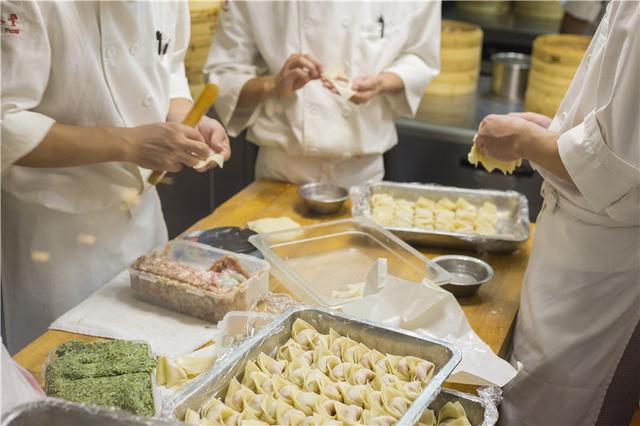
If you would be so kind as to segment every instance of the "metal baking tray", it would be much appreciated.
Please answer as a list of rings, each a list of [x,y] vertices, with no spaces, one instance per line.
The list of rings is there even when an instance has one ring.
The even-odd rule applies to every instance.
[[[5,413],[2,419],[2,426],[27,426],[40,425],[63,426],[84,426],[88,425],[99,426],[168,426],[172,425],[177,426],[183,424],[174,420],[166,420],[155,418],[135,416],[124,411],[113,408],[106,408],[79,404],[56,398],[49,398],[20,405]]]
[[[240,380],[247,362],[256,358],[261,351],[271,355],[290,338],[293,323],[298,317],[308,322],[322,333],[328,333],[330,328],[381,352],[399,355],[411,355],[431,361],[435,364],[435,372],[431,381],[397,424],[413,424],[418,420],[425,409],[436,397],[442,384],[461,360],[461,352],[448,342],[407,331],[388,327],[322,308],[303,306],[288,310],[252,338],[239,345],[237,349],[214,365],[212,369],[198,378],[173,399],[164,405],[162,417],[182,420],[187,408],[196,410],[212,397],[221,397],[233,376]]]
[[[387,193],[395,198],[403,198],[414,202],[420,195],[435,201],[441,198],[448,197],[454,201],[459,197],[463,198],[474,204],[479,205],[487,201],[494,203],[498,209],[498,222],[496,228],[497,234],[492,236],[464,233],[389,226],[383,227],[408,243],[416,245],[494,253],[509,254],[515,251],[529,239],[530,230],[528,202],[525,196],[515,191],[486,190],[482,189],[469,189],[443,186],[432,184],[379,182],[352,187],[350,191],[353,216],[363,216],[371,218],[371,208],[369,200],[372,195],[378,193]]]
[[[494,402],[487,398],[483,398],[473,395],[450,389],[443,389],[441,391],[429,406],[429,409],[433,410],[437,413],[447,402],[460,402],[466,412],[467,418],[472,426],[494,426],[499,417],[497,408]]]

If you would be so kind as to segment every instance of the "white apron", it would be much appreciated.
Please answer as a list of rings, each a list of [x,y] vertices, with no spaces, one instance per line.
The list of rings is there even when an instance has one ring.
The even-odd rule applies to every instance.
[[[2,3],[2,153],[1,157],[2,185],[2,298],[8,348],[13,353],[45,331],[49,324],[124,269],[138,256],[167,240],[167,234],[156,190],[145,183],[150,171],[129,163],[112,162],[54,169],[22,167],[14,164],[39,144],[54,123],[88,127],[131,127],[166,121],[170,98],[190,98],[183,62],[189,39],[189,16],[187,2],[47,2],[21,1]],[[125,204],[124,199],[138,202]]]
[[[537,222],[534,243],[522,291],[521,304],[515,329],[512,362],[520,361],[524,365],[516,378],[505,388],[505,399],[501,411],[501,425],[590,425],[595,423],[608,387],[624,350],[640,318],[640,287],[639,250],[640,228],[600,223],[588,213],[583,215],[568,212],[552,187],[544,183],[545,204]]]
[[[144,192],[139,202],[129,209],[122,203],[105,210],[74,215],[23,202],[5,193],[2,197],[2,293],[6,335],[9,352],[14,353],[43,333],[53,321],[113,278],[139,256],[167,241],[167,233],[157,193],[154,188]]]
[[[563,181],[539,167],[540,174],[546,179],[542,189],[545,203],[537,223],[533,247],[522,290],[520,309],[515,329],[512,362],[520,361],[524,365],[518,376],[505,389],[501,425],[591,425],[595,423],[609,385],[623,353],[640,318],[640,177],[639,74],[640,52],[638,46],[639,2],[611,1],[550,128],[561,134],[557,142],[559,154],[573,183]]]

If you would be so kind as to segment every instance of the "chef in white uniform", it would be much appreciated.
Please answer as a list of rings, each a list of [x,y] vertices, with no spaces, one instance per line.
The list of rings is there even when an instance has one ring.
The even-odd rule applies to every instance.
[[[186,2],[17,2],[3,2],[1,15],[2,60],[2,300],[8,347],[13,353],[45,331],[52,321],[110,280],[138,256],[168,240],[157,191],[146,183],[151,168],[176,172],[183,166],[191,166],[207,156],[211,149],[228,155],[228,141],[223,128],[214,120],[205,117],[194,130],[180,123],[190,108],[191,99],[182,61],[189,38],[189,14]]]
[[[205,68],[208,79],[222,87],[216,110],[231,136],[235,136],[248,127],[247,139],[260,146],[256,168],[256,177],[294,182],[325,181],[347,186],[382,179],[384,172],[382,154],[398,143],[393,116],[415,114],[426,86],[439,73],[440,21],[440,1],[421,2],[249,2],[233,1],[225,4]],[[354,96],[348,100],[326,88],[321,79],[322,72],[344,68],[345,77],[353,80]]]
[[[519,374],[505,390],[501,425],[591,425],[596,423],[608,388],[640,319],[640,110],[639,105],[640,87],[639,2],[611,2],[554,120],[532,113],[487,117],[480,126],[476,143],[483,153],[505,161],[523,158],[533,161],[545,180],[542,189],[545,202],[537,222],[533,248],[525,278],[514,338],[512,360],[524,364]],[[629,401],[624,409],[632,416],[640,390],[628,385]],[[638,357],[636,348],[634,375],[638,384]],[[624,424],[600,419],[599,424]]]

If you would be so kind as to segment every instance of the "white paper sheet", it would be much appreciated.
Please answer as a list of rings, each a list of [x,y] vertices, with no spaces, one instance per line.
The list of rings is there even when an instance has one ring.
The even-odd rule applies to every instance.
[[[131,293],[129,275],[128,271],[124,271],[115,278],[78,305],[55,320],[48,328],[102,337],[145,341],[149,343],[154,354],[172,357],[176,357],[195,350],[210,340],[216,338],[218,329],[214,324],[134,299]]]
[[[366,319],[444,339],[450,341],[462,351],[463,359],[448,380],[450,382],[478,385],[493,385],[502,387],[515,377],[517,371],[507,362],[496,355],[479,337],[471,328],[460,306],[453,295],[432,283],[417,284],[407,282],[392,276],[387,276],[385,287],[380,292],[362,298],[343,307],[344,312]]]

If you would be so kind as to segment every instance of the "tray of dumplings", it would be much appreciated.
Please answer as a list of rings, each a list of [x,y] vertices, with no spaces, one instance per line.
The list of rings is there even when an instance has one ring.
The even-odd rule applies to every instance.
[[[239,424],[298,424],[302,425],[415,424],[436,399],[442,384],[461,360],[460,351],[449,343],[402,330],[391,328],[326,309],[302,306],[287,311],[253,337],[247,340],[165,406],[163,416],[196,425]]]
[[[525,196],[515,191],[472,189],[442,186],[433,184],[380,182],[351,188],[352,215],[368,217],[406,242],[417,245],[508,254],[513,252],[529,238],[529,219],[528,202]]]

